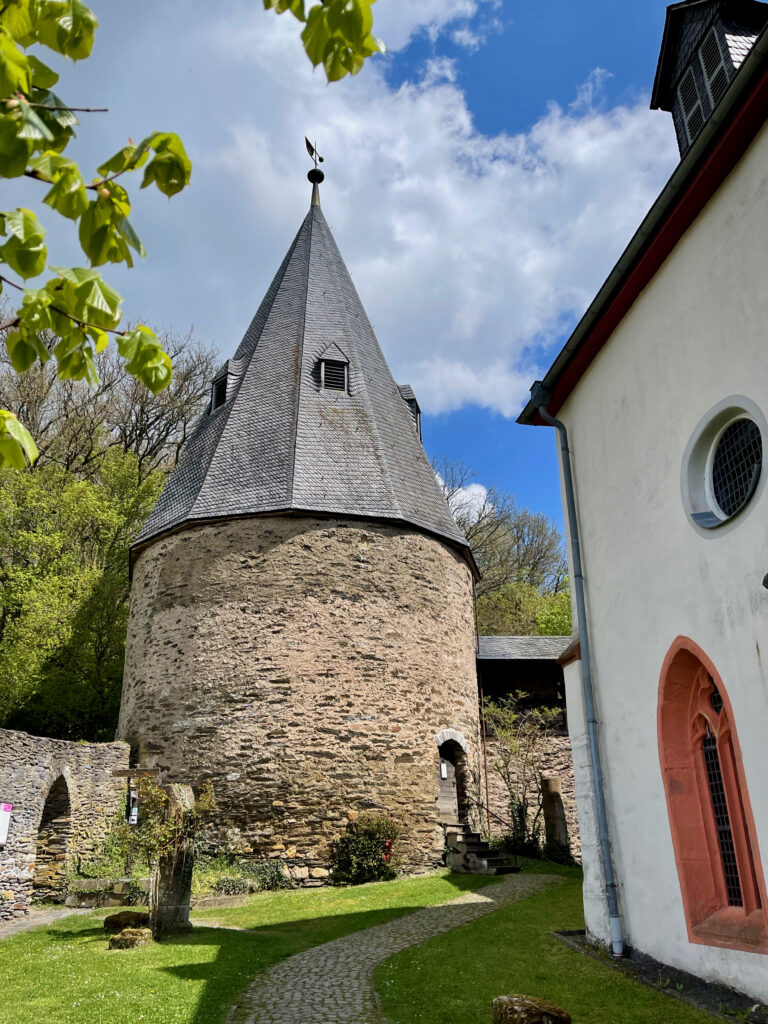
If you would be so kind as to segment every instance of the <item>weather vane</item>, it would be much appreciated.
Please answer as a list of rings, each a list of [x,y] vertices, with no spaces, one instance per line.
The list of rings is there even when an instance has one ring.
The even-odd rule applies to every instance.
[[[313,159],[315,168],[317,171],[318,163],[324,162],[324,158],[320,156],[316,149],[316,146],[311,143],[305,135],[305,143],[308,154]]]
[[[305,135],[305,143],[307,151],[314,163],[314,167],[308,172],[307,177],[312,184],[312,196],[311,205],[320,207],[319,185],[324,179],[324,172],[318,167],[318,163],[322,163],[324,158],[317,152],[315,145],[311,144],[309,140]]]

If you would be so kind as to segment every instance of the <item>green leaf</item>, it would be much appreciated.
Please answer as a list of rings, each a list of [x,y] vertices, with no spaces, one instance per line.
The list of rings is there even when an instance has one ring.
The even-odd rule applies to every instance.
[[[36,0],[36,18],[34,26],[35,35],[38,41],[56,51],[75,60],[86,58],[90,54],[98,21],[92,11],[80,0]]]
[[[146,166],[141,188],[145,188],[153,182],[163,194],[170,197],[178,193],[189,183],[191,175],[191,163],[180,139],[175,133],[165,132],[156,132],[141,144],[139,151],[146,143],[156,154]]]
[[[90,203],[80,221],[79,234],[81,246],[93,265],[101,265],[107,262],[126,262],[130,268],[133,264],[128,245],[144,256],[144,247],[127,219],[127,215],[130,211],[130,204],[127,193],[123,187],[114,182],[103,182],[98,190],[98,198]]]
[[[79,328],[74,328],[69,331],[54,348],[54,355],[57,361],[57,375],[59,379],[86,380],[90,383],[96,383],[98,378],[92,350],[88,337],[84,330]]]
[[[88,201],[84,183],[78,167],[75,162],[52,151],[47,151],[31,161],[31,166],[48,181],[54,185],[43,199],[45,203],[64,216],[71,219],[78,219],[88,208]]]
[[[47,250],[43,242],[45,231],[32,211],[22,208],[3,214],[4,222],[3,234],[9,232],[11,237],[0,248],[0,258],[26,279],[38,275],[44,269],[47,258]]]
[[[21,46],[28,46],[33,41],[32,24],[29,7],[29,0],[5,0],[4,8],[0,17],[0,23]],[[30,63],[36,59],[29,56]]]
[[[18,373],[24,373],[39,359],[44,362],[51,357],[46,347],[36,334],[18,330],[10,331],[6,338],[6,346],[9,358],[14,369]]]
[[[81,322],[86,322],[101,329],[112,329],[118,324],[121,315],[119,307],[122,300],[121,296],[104,281],[97,270],[83,268],[50,267],[59,276],[46,282],[45,289],[52,295],[52,302],[70,316]],[[51,308],[52,329],[61,334],[66,333],[71,327],[70,322]]]
[[[304,0],[264,0],[264,5],[265,9],[273,9],[278,13],[282,13],[289,11],[299,20],[303,22],[306,20],[304,5]]]
[[[7,178],[23,175],[34,147],[32,141],[18,136],[18,130],[21,125],[21,120],[18,116],[0,116],[0,176]]]
[[[33,438],[29,432],[18,420],[14,414],[6,410],[0,410],[0,466],[22,469],[28,464],[33,465],[39,456],[39,452]]]
[[[6,27],[0,24],[0,98],[12,97],[17,93],[29,93],[31,89],[31,81],[30,68],[28,59],[21,51]]]
[[[33,54],[28,54],[27,57],[32,77],[32,83],[35,88],[42,89],[50,89],[59,79],[59,75],[48,66],[40,60]]]
[[[327,23],[322,5],[316,5],[310,9],[306,25],[301,36],[305,50],[312,64],[316,66],[322,62],[327,45],[330,39],[331,33]]]
[[[52,327],[50,308],[51,296],[45,289],[26,289],[24,295],[21,306],[18,311],[19,327],[27,334],[34,334]],[[49,357],[49,353],[42,341],[39,356],[42,362],[46,362]]]
[[[21,127],[18,133],[20,138],[28,139],[36,143],[43,141],[50,143],[54,142],[54,134],[34,108],[25,100],[21,100],[18,108],[21,116]]]
[[[97,170],[99,175],[103,178],[115,174],[120,173],[131,168],[132,164],[132,158],[136,152],[136,148],[133,144],[124,147],[105,162],[100,165]],[[149,152],[147,148],[144,157],[145,161]]]
[[[155,394],[164,389],[170,382],[172,375],[171,360],[162,348],[154,333],[146,326],[140,325],[117,340],[118,352],[126,359],[126,370],[140,380]]]

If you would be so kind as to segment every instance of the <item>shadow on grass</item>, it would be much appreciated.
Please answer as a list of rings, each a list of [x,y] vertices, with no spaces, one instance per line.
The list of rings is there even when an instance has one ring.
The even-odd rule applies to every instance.
[[[423,917],[434,917],[433,929],[425,925],[426,932],[448,931],[464,923],[463,914],[466,904],[451,906],[437,904],[404,906],[305,919],[240,931],[220,927],[213,928],[197,925],[192,933],[164,940],[164,942],[187,946],[199,942],[219,944],[219,951],[214,960],[163,969],[177,978],[205,982],[194,1017],[190,1018],[189,1024],[212,1024],[223,1019],[229,1007],[238,1002],[257,973],[303,951],[420,911]],[[455,893],[451,899],[473,890],[471,876],[450,876]],[[479,890],[489,902],[494,903],[493,886]],[[242,1019],[235,1013],[235,1020]]]
[[[366,886],[334,891],[310,890],[304,906],[302,893],[290,894],[290,899],[265,900],[261,910],[257,897],[247,908],[250,912],[209,911],[196,915],[197,922],[192,932],[168,937],[156,945],[132,951],[106,951],[107,933],[90,917],[78,917],[24,933],[32,940],[36,933],[43,943],[51,942],[60,950],[68,941],[73,944],[79,972],[94,972],[101,977],[100,989],[118,989],[138,1013],[151,990],[155,1007],[160,999],[180,1024],[220,1024],[257,973],[293,955],[361,930],[428,908],[415,893],[392,891],[393,906],[364,908],[364,900],[390,900],[388,888],[375,891]],[[35,958],[41,969],[35,980],[43,990],[57,988],[57,1003],[48,1003],[45,1014],[33,1018],[20,1002],[19,1024],[45,1019],[52,1024],[64,1024],[63,1005],[79,997],[75,978],[59,992],[54,963],[60,962],[60,954],[49,965],[44,956]],[[445,902],[481,886],[476,876],[445,876],[446,885],[439,898]],[[109,1016],[93,1001],[88,1013],[81,1013],[81,1024],[112,1024]],[[31,987],[20,966],[18,1000],[23,1000]],[[228,919],[240,925],[249,923],[249,919],[260,918],[264,923],[255,928],[241,929],[226,926]],[[293,920],[274,920],[282,915],[298,917]],[[492,887],[482,891],[492,900]],[[41,942],[29,942],[42,950]]]

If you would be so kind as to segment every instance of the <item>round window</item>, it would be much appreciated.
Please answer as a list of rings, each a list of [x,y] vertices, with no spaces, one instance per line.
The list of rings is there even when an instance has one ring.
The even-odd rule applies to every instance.
[[[756,489],[762,466],[762,439],[759,427],[751,419],[741,418],[728,425],[719,438],[714,449],[711,472],[711,483],[714,499],[725,517],[729,518],[741,510],[747,503]]]
[[[720,403],[702,419],[688,445],[683,462],[682,483],[683,501],[692,522],[701,529],[709,530],[727,523],[747,506],[761,485],[764,454],[763,436],[768,429],[765,418],[757,406],[748,399],[738,396]]]

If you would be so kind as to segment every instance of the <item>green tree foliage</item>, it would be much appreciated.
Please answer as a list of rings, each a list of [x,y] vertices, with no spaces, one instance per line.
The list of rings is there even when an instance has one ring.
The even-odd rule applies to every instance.
[[[21,377],[0,359],[0,402],[34,425],[42,453],[34,469],[23,473],[0,469],[0,724],[65,738],[112,739],[116,723],[121,685],[129,590],[128,549],[156,499],[167,471],[174,465],[183,442],[209,397],[209,384],[219,357],[194,339],[167,334],[163,342],[175,360],[176,371],[169,387],[155,396],[132,377],[113,348],[96,355],[100,384],[59,379],[49,363],[39,364]]]
[[[326,0],[307,6],[304,0],[264,0],[264,7],[280,13],[289,12],[304,25],[301,37],[305,51],[313,66],[322,65],[329,82],[360,71],[366,58],[378,52],[384,52],[385,46],[372,33],[373,24],[372,5],[375,0]]]
[[[172,362],[154,332],[143,324],[119,330],[122,297],[94,269],[110,262],[133,266],[132,251],[144,257],[144,248],[130,222],[131,202],[122,177],[143,169],[141,189],[152,185],[171,198],[189,184],[192,167],[179,137],[171,132],[153,132],[137,145],[131,142],[103,162],[89,183],[75,161],[63,155],[78,123],[77,113],[94,109],[71,107],[52,90],[60,76],[38,56],[47,49],[76,61],[90,56],[98,21],[82,0],[6,0],[0,7],[0,178],[28,177],[41,182],[43,204],[77,226],[77,235],[89,268],[49,266],[45,229],[34,211],[20,207],[0,212],[0,288],[14,288],[21,301],[12,318],[4,323],[7,354],[16,373],[26,373],[35,363],[53,361],[60,380],[97,382],[96,358],[113,334],[125,368],[155,394],[169,385]],[[36,441],[9,409],[0,411],[0,465],[20,468],[37,458]],[[47,272],[48,278],[30,287],[27,282]],[[45,331],[55,335],[56,344],[47,345]]]
[[[30,474],[0,469],[0,725],[67,738],[112,739],[120,700],[129,591],[127,549],[159,494],[164,475],[158,471],[141,480],[136,455],[114,448],[105,451],[94,479],[85,480],[50,462]]]
[[[570,597],[568,591],[567,568],[562,537],[554,523],[545,516],[520,507],[513,496],[492,487],[487,489],[473,484],[474,471],[468,465],[441,458],[432,465],[442,485],[452,515],[468,541],[482,576],[477,585],[478,628],[481,635],[571,635]]]
[[[507,635],[514,636],[539,635],[570,636],[572,631],[570,594],[567,588],[567,578],[561,582],[561,589],[556,592],[546,591],[524,582],[510,582],[491,592],[477,597],[477,609],[480,635]]]

